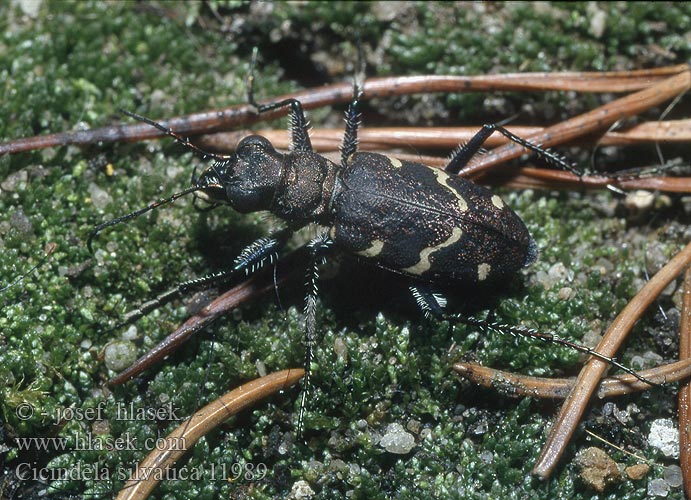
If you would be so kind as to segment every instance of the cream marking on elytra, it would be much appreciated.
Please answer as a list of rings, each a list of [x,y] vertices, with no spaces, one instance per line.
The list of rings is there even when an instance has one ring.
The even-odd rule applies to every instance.
[[[399,159],[385,155],[389,160],[392,166],[396,168],[400,168],[402,167],[402,163]]]
[[[381,252],[385,243],[381,240],[375,239],[372,243],[370,247],[361,251],[355,252],[359,255],[372,258],[378,256]]]
[[[468,205],[465,199],[451,186],[448,183],[450,176],[440,169],[432,168],[432,170],[436,176],[437,181],[442,185],[446,187],[449,191],[453,193],[458,200],[458,204],[461,212],[468,210]]]
[[[419,275],[425,272],[431,268],[430,257],[432,254],[440,249],[447,247],[459,241],[463,233],[459,227],[454,227],[451,236],[446,240],[440,244],[423,249],[420,253],[420,259],[418,263],[410,267],[402,269],[405,272],[412,274]]]
[[[504,203],[502,199],[498,195],[494,195],[491,197],[491,201],[497,208],[501,209],[504,207]]]
[[[486,263],[480,263],[477,268],[478,272],[478,281],[482,281],[486,280],[489,275],[491,271],[491,267],[490,264]]]

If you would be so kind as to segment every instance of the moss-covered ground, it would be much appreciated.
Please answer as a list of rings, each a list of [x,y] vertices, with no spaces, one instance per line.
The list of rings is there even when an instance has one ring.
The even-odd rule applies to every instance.
[[[269,371],[302,366],[301,293],[283,292],[280,308],[271,296],[217,322],[138,380],[110,390],[103,385],[113,374],[104,363],[104,347],[117,340],[142,355],[189,315],[186,301],[167,306],[122,331],[113,328],[128,310],[179,282],[221,268],[247,243],[266,232],[268,222],[260,215],[241,216],[226,208],[200,214],[187,199],[100,235],[92,256],[84,243],[92,226],[188,186],[192,170],[204,164],[169,140],[135,144],[94,144],[86,148],[62,147],[0,158],[0,288],[15,281],[42,260],[46,244],[58,245],[50,258],[0,294],[0,475],[1,498],[110,498],[123,483],[124,475],[146,454],[145,440],[164,435],[178,424],[168,419],[122,418],[117,409],[170,407],[180,417],[257,374],[258,363]],[[681,3],[257,3],[212,1],[204,3],[56,2],[17,0],[0,6],[0,137],[3,141],[31,135],[102,126],[124,121],[119,107],[160,118],[242,103],[251,47],[259,47],[257,94],[266,97],[333,81],[349,81],[358,39],[365,48],[368,76],[395,74],[481,74],[493,72],[631,69],[685,62],[691,55],[691,6]],[[529,475],[558,404],[514,399],[461,382],[450,371],[453,360],[469,356],[487,365],[538,375],[574,375],[582,357],[565,349],[423,320],[404,291],[377,277],[372,291],[372,272],[344,263],[348,270],[325,282],[318,314],[323,339],[316,349],[313,392],[307,407],[305,444],[293,442],[300,390],[292,389],[243,413],[203,439],[180,463],[201,480],[163,481],[151,498],[180,499],[284,497],[305,480],[317,498],[591,498],[598,495],[581,482],[572,460],[578,450],[596,443],[625,466],[639,459],[591,440],[586,429],[650,461],[648,476],[611,485],[601,498],[645,498],[649,482],[664,476],[666,466],[676,463],[646,444],[651,421],[675,416],[675,385],[614,402],[632,418],[616,420],[611,408],[596,400],[555,475],[545,482]],[[658,197],[656,207],[640,215],[626,210],[622,198],[611,193],[503,192],[504,199],[525,219],[541,250],[541,259],[487,303],[473,303],[474,312],[511,324],[523,324],[572,338],[601,333],[645,279],[644,267],[654,271],[689,240],[688,214],[680,197]],[[551,123],[595,106],[601,97],[568,93],[506,95],[462,94],[368,102],[364,108],[365,124],[483,124],[520,113],[517,123]],[[637,330],[622,361],[651,352],[674,358],[678,315],[672,290],[659,301],[666,318],[651,310]],[[415,446],[405,456],[389,453],[377,443],[391,423],[399,423],[415,437]],[[32,475],[79,464],[84,470],[96,464],[103,477],[86,473],[72,480],[44,482]],[[598,162],[655,163],[653,147],[597,155]],[[234,478],[233,464],[267,470],[265,478],[226,480],[210,468],[224,464]],[[65,448],[48,441],[45,450],[21,450],[18,438],[67,438]],[[340,122],[341,108],[311,113],[313,124]],[[136,446],[106,445],[128,433]],[[568,150],[586,167],[590,151]],[[461,311],[468,307],[453,296],[449,307]],[[91,436],[104,446],[76,441]],[[670,159],[685,151],[664,149]],[[678,487],[667,498],[682,498]]]

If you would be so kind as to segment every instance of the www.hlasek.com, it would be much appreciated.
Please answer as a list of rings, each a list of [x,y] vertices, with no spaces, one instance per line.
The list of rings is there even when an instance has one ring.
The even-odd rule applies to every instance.
[[[156,407],[139,407],[131,403],[101,401],[96,406],[85,408],[58,408],[51,416],[37,411],[31,403],[21,403],[14,409],[17,420],[26,421],[39,417],[61,424],[66,435],[50,437],[15,437],[17,451],[53,454],[77,451],[142,451],[147,452],[155,450],[184,452],[188,449],[186,437],[182,436],[154,437],[138,438],[127,431],[117,437],[111,434],[110,425],[118,421],[130,421],[140,420],[161,422],[184,420],[178,416],[182,410],[169,403]],[[16,477],[21,480],[36,480],[46,482],[61,480],[93,481],[104,480],[192,480],[206,478],[233,481],[239,480],[254,481],[263,479],[267,473],[267,466],[263,463],[210,464],[196,467],[183,466],[179,468],[153,467],[149,468],[121,467],[112,470],[98,463],[86,464],[78,462],[70,467],[43,467],[34,462],[21,462],[15,466]],[[68,422],[77,422],[73,429],[67,427]],[[102,432],[91,432],[98,428]]]
[[[108,434],[95,436],[89,431],[73,431],[71,436],[49,437],[15,437],[15,443],[18,450],[23,451],[85,451],[151,451],[155,449],[163,451],[187,451],[187,443],[185,437],[148,437],[140,441],[134,436],[127,432],[117,438]]]
[[[169,403],[156,407],[137,407],[132,403],[117,402],[108,406],[106,401],[101,401],[97,406],[86,408],[57,408],[52,415],[37,414],[34,407],[28,403],[22,403],[15,408],[16,417],[23,422],[38,417],[51,420],[64,429],[64,435],[52,437],[15,437],[16,448],[20,451],[54,452],[73,451],[151,451],[155,449],[165,451],[187,451],[187,442],[185,436],[154,437],[138,438],[127,431],[118,436],[111,433],[111,425],[119,421],[131,422],[136,420],[160,422],[183,420],[177,415],[182,411]],[[68,426],[70,422],[78,425]]]

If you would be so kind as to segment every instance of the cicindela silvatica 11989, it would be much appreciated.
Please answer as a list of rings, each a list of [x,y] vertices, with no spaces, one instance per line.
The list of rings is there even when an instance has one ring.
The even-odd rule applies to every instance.
[[[438,287],[452,285],[471,287],[503,280],[536,260],[539,250],[522,220],[498,196],[487,189],[456,175],[478,152],[489,136],[496,132],[538,156],[549,166],[570,170],[571,166],[560,156],[515,135],[501,125],[485,124],[471,140],[457,149],[443,170],[377,153],[358,151],[359,103],[365,96],[358,84],[354,85],[353,98],[346,111],[344,136],[340,150],[340,163],[335,163],[313,151],[309,135],[309,127],[300,101],[293,98],[267,104],[258,104],[253,95],[253,78],[251,70],[247,80],[248,103],[260,114],[289,107],[292,147],[289,153],[278,152],[266,138],[254,134],[239,141],[235,153],[227,155],[204,151],[169,128],[137,114],[126,112],[129,116],[155,127],[197,153],[215,160],[188,188],[140,209],[97,226],[88,237],[90,250],[94,238],[101,230],[129,220],[190,193],[212,204],[227,204],[240,213],[268,211],[285,222],[285,228],[249,244],[226,270],[185,283],[141,306],[128,318],[129,322],[157,307],[177,293],[225,281],[238,274],[254,272],[275,259],[294,232],[313,223],[325,229],[307,244],[309,251],[304,312],[305,318],[305,380],[297,428],[301,434],[306,395],[310,385],[310,367],[317,338],[316,314],[320,265],[330,251],[346,252],[378,267],[403,276],[409,280],[410,292],[425,315],[480,328],[529,337],[566,346],[603,360],[639,378],[632,370],[590,348],[556,336],[527,328],[504,325],[444,311],[446,300],[439,292]]]

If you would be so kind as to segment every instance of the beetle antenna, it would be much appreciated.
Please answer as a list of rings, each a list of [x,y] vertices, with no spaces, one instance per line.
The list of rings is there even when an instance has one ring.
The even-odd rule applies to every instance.
[[[171,128],[167,127],[160,123],[146,117],[122,108],[119,110],[128,116],[145,123],[155,128],[174,139],[180,144],[198,154],[204,159],[212,158],[216,161],[210,167],[216,174],[218,177],[216,166],[221,162],[231,159],[233,155],[227,155],[215,153],[204,150],[197,146],[188,139],[173,131]],[[195,174],[193,172],[193,183],[195,178]]]
[[[143,214],[148,212],[162,205],[173,202],[179,198],[186,195],[203,189],[203,186],[193,186],[182,191],[175,193],[169,197],[161,199],[151,203],[145,207],[103,223],[97,226],[91,231],[87,240],[87,246],[90,252],[93,253],[92,243],[95,237],[104,229],[138,217]]]
[[[232,155],[227,155],[219,154],[207,151],[200,148],[194,144],[188,139],[175,132],[171,128],[164,126],[164,125],[139,114],[121,108],[120,111],[130,117],[150,125],[154,127],[160,131],[176,140],[177,142],[202,156],[203,159],[210,158],[221,161],[232,158]]]
[[[44,249],[44,255],[40,258],[36,264],[27,271],[21,274],[12,282],[0,288],[0,293],[2,293],[18,284],[42,265],[43,265],[57,248],[57,244],[51,242],[46,245]]]

